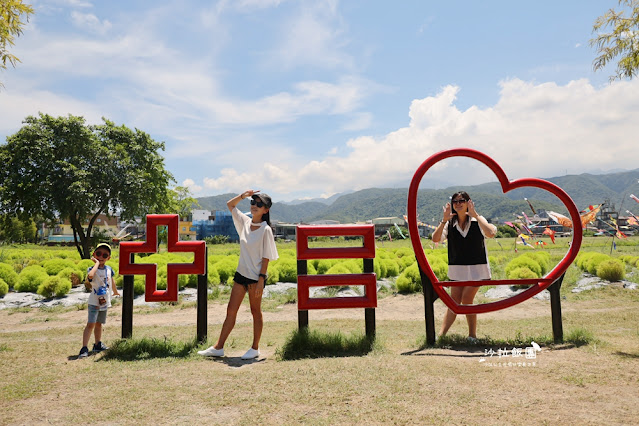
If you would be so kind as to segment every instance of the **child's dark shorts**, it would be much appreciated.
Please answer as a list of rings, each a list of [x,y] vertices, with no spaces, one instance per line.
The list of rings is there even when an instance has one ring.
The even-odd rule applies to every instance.
[[[248,285],[252,284],[256,284],[258,282],[257,280],[253,280],[245,277],[238,272],[236,271],[235,275],[234,276],[234,282],[240,284],[245,287],[246,290],[248,290]]]

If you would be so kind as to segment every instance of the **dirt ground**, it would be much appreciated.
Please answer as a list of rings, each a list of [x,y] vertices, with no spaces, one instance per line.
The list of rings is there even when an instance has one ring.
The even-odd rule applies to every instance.
[[[101,424],[187,424],[204,422],[218,424],[415,424],[637,424],[639,413],[639,326],[639,299],[624,292],[620,303],[616,302],[622,289],[608,289],[604,298],[592,297],[563,303],[564,328],[584,327],[592,331],[598,340],[581,348],[569,345],[542,348],[534,361],[487,353],[488,347],[422,348],[416,343],[424,334],[424,307],[422,295],[399,295],[380,298],[376,312],[377,330],[385,349],[362,357],[341,357],[278,362],[275,355],[285,336],[297,326],[297,305],[288,304],[264,313],[265,327],[261,357],[253,363],[238,360],[251,336],[251,314],[247,304],[242,306],[234,333],[236,344],[229,347],[226,359],[213,360],[195,356],[179,360],[154,360],[131,362],[99,362],[99,355],[78,361],[72,360],[87,316],[86,310],[48,313],[38,309],[0,311],[0,349],[4,344],[9,350],[0,350],[0,361],[6,373],[0,379],[0,424],[30,424],[86,422]],[[550,307],[548,301],[531,299],[506,310],[479,315],[479,336],[489,334],[497,337],[506,330],[550,329]],[[134,309],[134,333],[172,336],[172,329],[183,339],[196,325],[196,308]],[[363,309],[309,311],[310,326],[323,326],[363,329]],[[103,390],[107,395],[98,411],[87,409],[87,396],[106,367],[109,373]],[[216,335],[225,316],[225,305],[216,301],[208,301],[209,336]],[[109,314],[106,337],[107,344],[120,337],[121,317],[119,305]],[[465,320],[459,317],[451,332],[463,335],[466,331]],[[436,324],[440,324],[445,309],[439,300],[436,304]]]
[[[29,312],[21,313],[21,315],[8,315],[0,309],[0,332],[44,330],[54,328],[65,328],[71,325],[86,321],[86,310],[65,312],[56,316],[56,322],[35,323],[29,321],[29,317],[41,315],[36,307]],[[422,295],[398,295],[379,299],[375,314],[378,321],[394,320],[403,321],[424,321],[424,304]],[[168,310],[156,309],[158,313],[153,313],[154,308],[149,308],[143,315],[134,315],[134,324],[138,326],[191,325],[196,323],[196,309]],[[527,318],[548,316],[550,311],[548,302],[532,299],[508,309],[508,318]],[[344,319],[363,319],[362,309],[330,309],[328,310],[313,310],[309,312],[309,320]],[[276,321],[297,321],[297,304],[280,305],[275,312],[267,311],[263,313],[265,323]],[[219,302],[209,301],[207,313],[208,323],[212,325],[223,323],[226,311],[225,305]],[[236,320],[238,324],[252,321],[249,307],[245,300]],[[109,316],[108,327],[121,327],[121,315]],[[441,320],[445,310],[441,301],[436,301],[436,319]],[[480,315],[483,319],[504,317],[504,310]],[[120,306],[116,306],[112,311],[120,311]]]

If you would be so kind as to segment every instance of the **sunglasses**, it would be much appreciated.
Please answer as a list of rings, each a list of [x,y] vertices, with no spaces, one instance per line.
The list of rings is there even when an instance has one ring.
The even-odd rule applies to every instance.
[[[94,255],[97,258],[103,258],[105,259],[109,257],[111,255],[107,252],[95,252]]]
[[[255,199],[251,199],[250,203],[251,205],[255,205],[259,208],[261,208],[265,206],[265,204],[261,201],[259,201]]]
[[[459,199],[452,200],[453,205],[454,204],[462,204],[468,201],[469,200],[467,200],[463,198]]]

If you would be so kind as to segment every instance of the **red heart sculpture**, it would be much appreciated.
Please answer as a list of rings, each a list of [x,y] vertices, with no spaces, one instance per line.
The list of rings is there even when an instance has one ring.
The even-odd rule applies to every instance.
[[[543,278],[535,279],[477,281],[439,281],[433,272],[427,260],[419,238],[410,238],[413,246],[418,264],[430,280],[434,289],[444,303],[454,312],[458,314],[473,314],[491,312],[509,307],[528,299],[548,287],[562,275],[574,260],[578,253],[582,242],[582,228],[579,212],[572,199],[559,187],[545,180],[534,178],[526,178],[509,181],[503,170],[493,159],[482,153],[471,149],[463,148],[457,148],[436,153],[423,162],[417,170],[413,178],[409,189],[407,211],[410,236],[419,235],[417,224],[417,194],[420,182],[425,173],[436,163],[450,157],[467,157],[480,161],[490,168],[498,178],[504,193],[520,187],[536,187],[552,193],[562,201],[568,210],[573,222],[573,238],[569,250],[562,260]],[[499,285],[521,285],[532,284],[527,290],[507,299],[476,305],[461,305],[454,301],[445,290],[444,286]]]

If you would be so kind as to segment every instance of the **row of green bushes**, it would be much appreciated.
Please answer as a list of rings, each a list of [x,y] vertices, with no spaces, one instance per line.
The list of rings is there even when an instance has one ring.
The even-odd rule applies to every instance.
[[[633,256],[623,256],[618,259],[613,258],[603,253],[595,252],[581,252],[575,260],[575,264],[582,270],[590,274],[595,275],[602,279],[609,281],[618,281],[625,278],[625,266],[624,262],[636,266],[638,258],[631,264],[630,261]],[[627,258],[628,261],[622,259]]]

